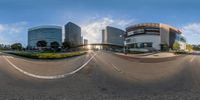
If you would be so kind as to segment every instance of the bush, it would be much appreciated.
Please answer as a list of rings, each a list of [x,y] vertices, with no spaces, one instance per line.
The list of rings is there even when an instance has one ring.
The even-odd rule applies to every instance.
[[[40,53],[26,52],[9,52],[9,54],[11,54],[24,57],[36,59],[59,59],[72,57],[77,56],[83,55],[87,53],[88,52],[73,52],[60,54],[56,53]]]
[[[173,50],[177,50],[176,51],[180,50],[180,44],[178,42],[174,42],[173,46]]]
[[[193,49],[192,45],[188,44],[187,43],[186,48],[188,51],[192,51]]]
[[[176,51],[178,52],[174,52],[174,54],[188,54],[188,52],[182,51]]]

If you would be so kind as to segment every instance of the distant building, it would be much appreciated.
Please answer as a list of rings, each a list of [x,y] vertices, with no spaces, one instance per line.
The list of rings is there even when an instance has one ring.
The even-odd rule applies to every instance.
[[[102,30],[102,43],[108,44],[119,45],[123,46],[124,44],[124,40],[123,36],[125,33],[126,32],[120,29],[108,26],[107,26],[105,30]]]
[[[88,44],[88,40],[86,39],[84,39],[84,45],[87,45]]]
[[[105,29],[103,29],[102,32],[102,43],[105,43]]]
[[[82,35],[81,37],[81,45],[85,44],[84,43],[84,40]]]
[[[69,42],[75,45],[81,45],[82,44],[81,29],[79,26],[71,22],[70,22],[66,24],[65,27],[65,40],[63,41],[68,42]]]
[[[37,48],[37,42],[40,41],[46,41],[47,43],[47,47],[50,47],[51,42],[55,42],[59,43],[60,47],[62,44],[62,27],[58,26],[50,25],[42,25],[44,26],[39,26],[28,29],[28,47],[31,48]]]
[[[180,45],[180,49],[182,50],[186,49],[186,41],[182,34],[182,32],[178,30],[178,29],[171,26],[165,24],[155,23],[146,23],[142,24],[137,24],[126,28],[126,37],[125,42],[126,40],[126,45],[129,51],[146,51],[157,50],[161,50],[165,48],[163,47],[167,45],[169,48],[173,48],[173,44],[176,42],[178,42]]]

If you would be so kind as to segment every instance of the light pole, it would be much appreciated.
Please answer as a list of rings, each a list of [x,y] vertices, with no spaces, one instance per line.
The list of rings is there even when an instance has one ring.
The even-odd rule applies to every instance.
[[[124,38],[124,54],[127,54],[126,49],[126,40]]]
[[[123,38],[124,45],[123,46],[123,50],[124,54],[128,54],[126,52],[126,45],[125,34],[119,36]]]

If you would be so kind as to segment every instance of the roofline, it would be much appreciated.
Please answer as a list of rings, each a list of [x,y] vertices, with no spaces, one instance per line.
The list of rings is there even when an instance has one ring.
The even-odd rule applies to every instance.
[[[28,31],[36,30],[36,29],[49,28],[61,29],[62,31],[62,27],[61,26],[53,25],[42,25],[34,27],[28,29]]]
[[[137,23],[139,24],[135,24],[127,27],[126,29],[133,27],[139,26],[139,25],[152,24],[165,25],[171,28],[178,29],[174,27],[167,24],[161,23]]]
[[[106,29],[102,29],[105,30],[108,28],[112,28],[125,32],[123,29],[118,28],[111,26],[106,26]]]
[[[126,30],[126,31],[131,28],[134,27],[141,25],[150,24],[158,24],[160,27],[160,25],[164,25],[168,27],[173,29],[182,33],[178,28],[171,26],[167,24],[161,23],[137,23],[139,24],[132,25],[127,27]]]
[[[81,28],[80,26],[72,22],[67,22],[69,23],[65,24],[65,26],[70,25],[70,24],[75,26]]]
[[[159,25],[163,23],[137,23],[139,24],[135,24],[127,27],[126,30],[130,28],[135,27],[140,25],[149,24],[159,24]]]

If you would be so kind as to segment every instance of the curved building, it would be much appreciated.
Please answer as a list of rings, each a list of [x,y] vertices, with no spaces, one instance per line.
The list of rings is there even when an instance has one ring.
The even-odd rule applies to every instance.
[[[28,47],[31,48],[37,48],[37,42],[40,41],[46,41],[47,43],[47,47],[50,47],[51,42],[56,42],[60,44],[61,47],[62,43],[62,27],[58,26],[50,25],[42,25],[44,26],[39,26],[28,29]]]
[[[160,50],[164,49],[164,45],[166,45],[170,48],[172,48],[174,43],[177,42],[180,44],[180,48],[181,50],[185,50],[186,46],[186,41],[184,37],[183,36],[181,31],[171,26],[165,24],[157,23],[146,23],[142,24],[137,24],[126,28],[125,45],[127,46],[128,50],[133,51],[143,51]]]

